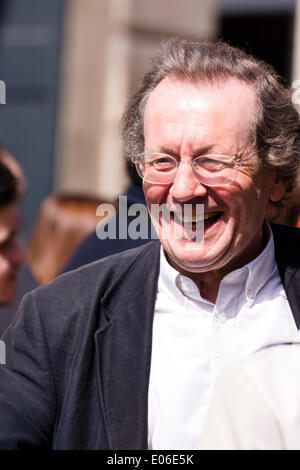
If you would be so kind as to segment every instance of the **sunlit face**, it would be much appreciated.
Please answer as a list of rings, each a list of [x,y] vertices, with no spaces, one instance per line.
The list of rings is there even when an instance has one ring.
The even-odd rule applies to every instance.
[[[166,204],[171,210],[169,238],[162,236],[162,222],[153,220],[171,264],[180,271],[198,273],[222,269],[225,273],[243,265],[255,257],[262,250],[263,225],[268,201],[281,199],[284,191],[283,184],[277,183],[274,170],[261,170],[257,155],[248,160],[239,170],[236,180],[233,184],[221,187],[209,187],[200,183],[195,176],[190,165],[186,164],[199,155],[212,154],[237,156],[241,162],[251,153],[249,146],[252,121],[255,115],[256,101],[254,90],[249,86],[234,79],[227,80],[214,85],[210,84],[196,84],[173,77],[168,77],[161,81],[151,94],[146,105],[144,125],[145,135],[145,151],[165,153],[184,163],[179,165],[175,179],[172,184],[162,185],[144,182],[143,186],[150,215],[152,204]],[[183,211],[184,204],[190,204],[194,209],[198,203],[204,205],[204,239],[202,244],[192,238],[183,224],[172,212],[172,208],[179,205]],[[171,235],[181,230],[181,237]]]
[[[13,301],[15,294],[17,278],[20,265],[24,259],[24,255],[22,250],[16,237],[21,225],[22,221],[17,203],[12,203],[7,206],[0,208],[0,304],[5,304]]]

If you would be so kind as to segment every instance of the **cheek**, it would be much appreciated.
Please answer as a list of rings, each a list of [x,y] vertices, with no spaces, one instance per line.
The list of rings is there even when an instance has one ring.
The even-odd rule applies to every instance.
[[[150,205],[148,204],[159,204],[166,201],[167,196],[169,188],[168,186],[158,185],[153,185],[150,183],[144,182],[143,185],[143,189],[148,206]]]
[[[224,200],[228,207],[233,211],[237,211],[245,213],[250,212],[257,209],[258,204],[260,197],[259,192],[256,187],[251,180],[243,184],[232,186],[226,194],[224,192]]]
[[[243,203],[243,198],[240,190],[236,187],[231,186],[226,188],[218,188],[217,192],[215,189],[212,199],[221,207],[224,208],[227,213],[229,218],[239,213],[241,210]]]
[[[262,223],[265,217],[265,205],[264,200],[262,200],[259,193],[253,185],[242,192],[237,192],[230,197],[227,201],[229,209],[229,222],[238,231],[240,236],[247,234],[251,236]]]

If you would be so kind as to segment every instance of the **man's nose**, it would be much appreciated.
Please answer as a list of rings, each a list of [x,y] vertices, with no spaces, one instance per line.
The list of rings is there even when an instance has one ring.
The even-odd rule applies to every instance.
[[[197,178],[194,173],[190,162],[186,161],[182,161],[178,166],[175,178],[169,191],[173,198],[179,201],[189,200],[195,197],[204,197],[207,193],[207,187],[200,182]]]

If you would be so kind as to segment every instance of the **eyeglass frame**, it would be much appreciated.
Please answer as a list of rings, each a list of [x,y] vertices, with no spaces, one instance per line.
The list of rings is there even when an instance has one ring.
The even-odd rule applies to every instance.
[[[202,184],[209,187],[216,187],[227,186],[233,184],[236,180],[239,168],[241,168],[244,164],[246,162],[254,156],[260,152],[257,150],[241,162],[236,162],[235,158],[229,155],[214,154],[200,155],[195,157],[192,161],[186,162],[177,159],[171,155],[163,153],[157,152],[143,152],[139,154],[133,159],[133,163],[135,164],[138,175],[140,176],[142,180],[153,184],[167,185],[172,183],[175,180],[179,165],[182,164],[187,164],[191,165],[194,174],[197,180]],[[228,183],[218,184],[211,184],[203,183],[195,172],[194,167],[194,162],[198,159],[205,158],[215,157],[229,158],[233,161],[234,165],[233,169],[237,171],[234,180]],[[138,160],[141,156],[150,155],[158,155],[171,158],[176,164],[176,171],[173,179],[169,182],[158,182],[150,181],[141,176],[138,167]]]

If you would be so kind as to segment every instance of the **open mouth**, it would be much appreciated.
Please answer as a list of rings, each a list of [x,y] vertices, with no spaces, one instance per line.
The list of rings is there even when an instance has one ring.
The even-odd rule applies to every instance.
[[[190,229],[196,230],[197,228],[201,228],[203,223],[204,230],[208,228],[214,224],[223,216],[223,212],[219,211],[217,212],[204,214],[193,214],[195,215],[179,214],[173,211],[174,220],[178,223],[182,225],[187,228],[192,228]]]
[[[204,217],[204,227],[205,229],[208,228],[214,224],[223,216],[223,212],[215,212],[217,213],[210,214],[206,214]]]

